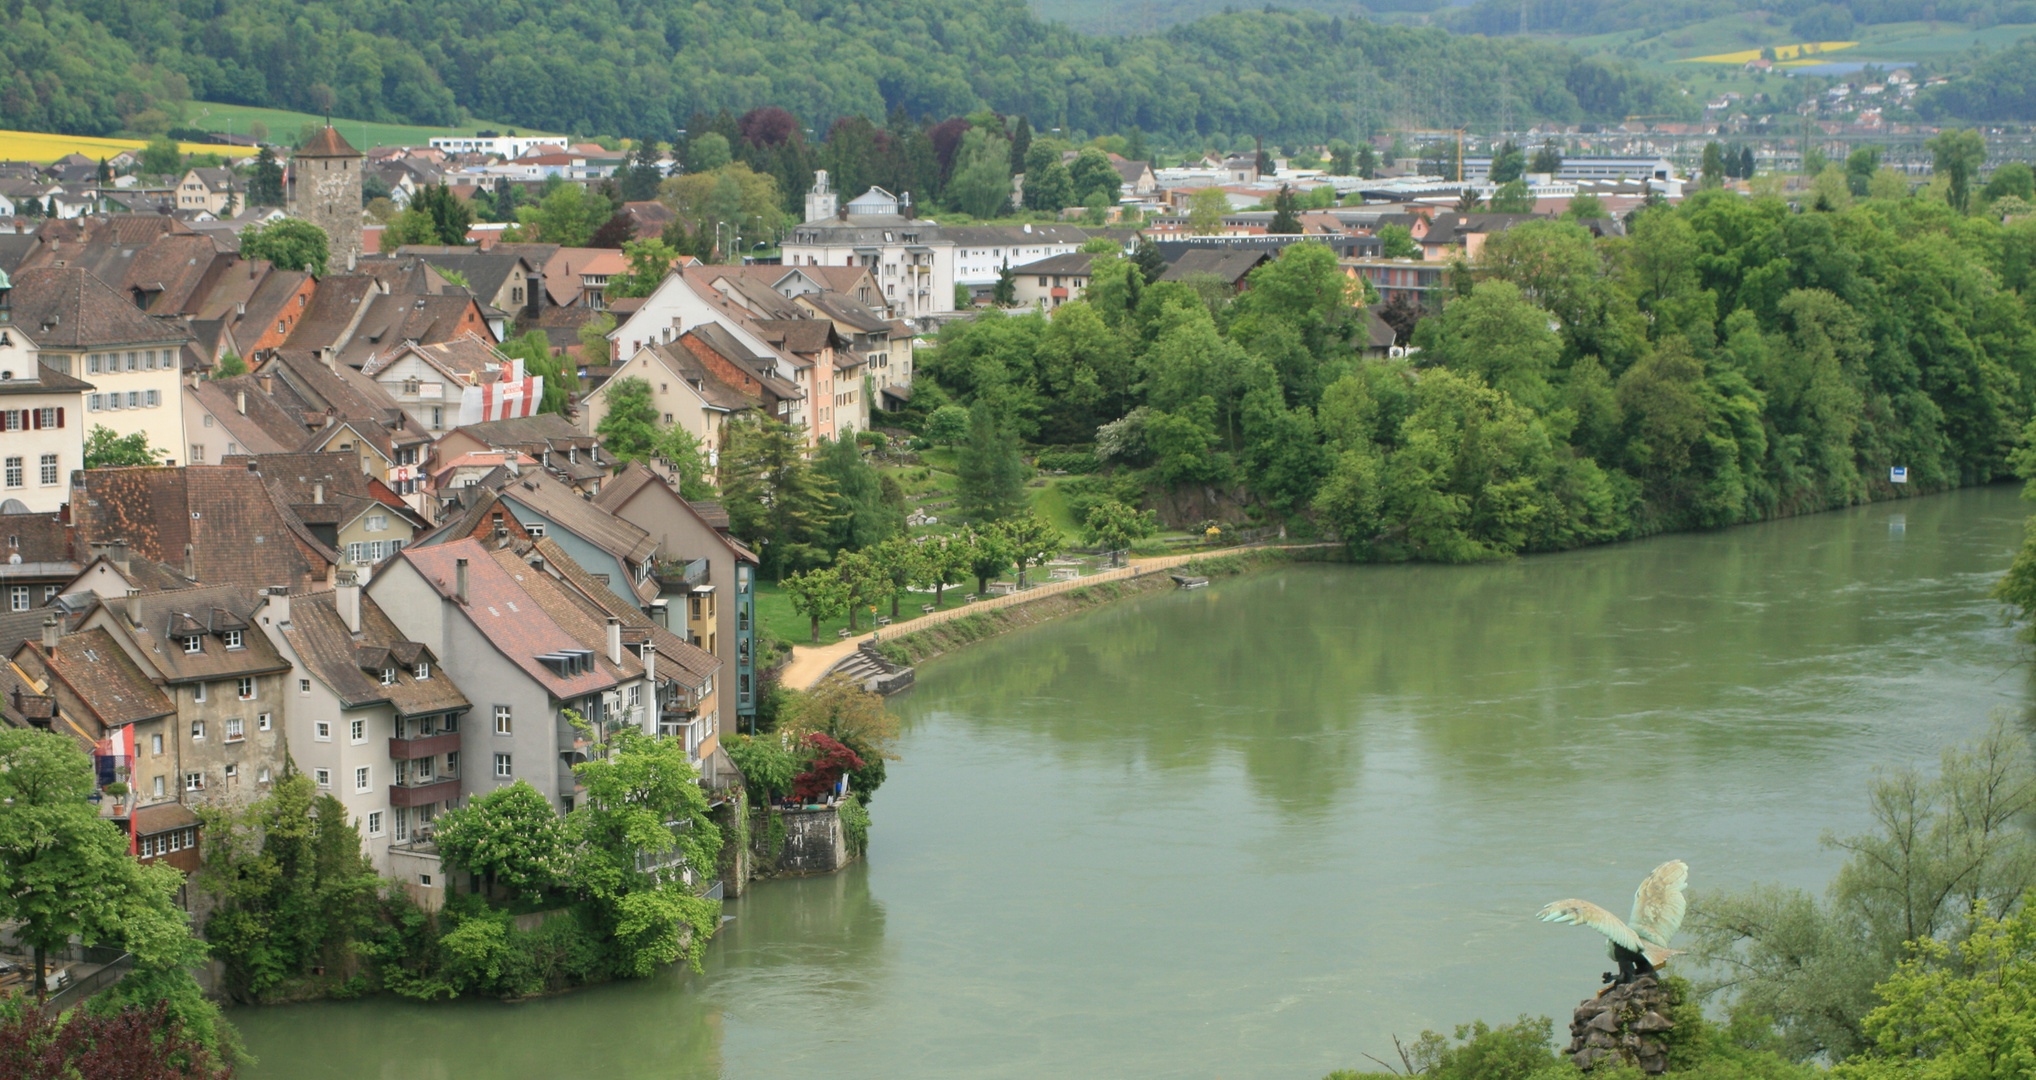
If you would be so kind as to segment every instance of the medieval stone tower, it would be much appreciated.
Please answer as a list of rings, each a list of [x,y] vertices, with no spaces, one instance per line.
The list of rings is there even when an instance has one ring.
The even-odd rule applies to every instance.
[[[333,127],[326,126],[298,150],[291,161],[287,212],[316,224],[326,232],[329,242],[328,273],[351,271],[352,261],[362,254],[362,207],[363,155],[348,144]]]

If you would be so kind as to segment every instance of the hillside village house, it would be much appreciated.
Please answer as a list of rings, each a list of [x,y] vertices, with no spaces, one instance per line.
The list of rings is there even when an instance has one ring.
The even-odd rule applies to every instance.
[[[293,669],[294,684],[286,690],[287,734],[294,764],[346,807],[378,872],[391,873],[390,847],[405,844],[443,808],[457,803],[462,789],[463,733],[472,706],[428,645],[408,640],[351,574],[343,574],[335,590],[301,595],[271,595],[261,627]]]
[[[0,508],[14,503],[28,511],[53,514],[68,500],[69,472],[83,467],[83,398],[93,385],[41,364],[36,341],[13,321],[12,290],[6,274],[0,271],[0,501]]]
[[[175,207],[181,211],[203,211],[219,217],[230,217],[244,202],[241,194],[242,184],[237,175],[230,169],[222,167],[200,167],[189,169],[175,184]]]
[[[1094,255],[1077,251],[1071,254],[1060,255],[1012,268],[1017,306],[1051,310],[1071,300],[1080,298],[1089,281]]]
[[[228,585],[136,594],[94,608],[84,621],[84,629],[105,631],[171,700],[176,713],[163,765],[148,772],[146,796],[157,799],[175,791],[186,804],[240,804],[265,794],[288,760],[280,718],[285,707],[283,690],[290,667],[254,621],[261,602],[252,588]]]
[[[588,433],[596,432],[610,411],[611,396],[627,380],[640,380],[648,387],[652,409],[661,425],[680,427],[700,442],[708,467],[717,467],[726,417],[762,406],[761,398],[743,394],[709,370],[681,339],[668,344],[654,343],[642,349],[616,370],[613,376],[581,401],[581,424]]]
[[[579,793],[570,765],[587,757],[588,738],[565,715],[569,709],[599,730],[620,723],[652,724],[642,702],[643,661],[623,649],[620,620],[604,624],[601,648],[591,647],[558,623],[525,586],[544,574],[505,566],[486,545],[470,538],[446,544],[407,548],[379,572],[366,588],[406,639],[423,645],[442,660],[454,682],[472,697],[473,717],[462,725],[461,797],[483,794],[524,778],[564,813],[572,808]]]
[[[823,169],[806,198],[806,221],[788,230],[781,245],[784,266],[851,266],[868,268],[883,290],[883,300],[899,316],[910,318],[952,311],[955,279],[955,242],[943,238],[938,225],[904,215],[909,205],[877,186],[847,202],[845,216],[837,212],[837,198]]]
[[[121,436],[141,434],[173,464],[186,444],[181,396],[180,353],[191,336],[182,324],[145,315],[133,302],[80,268],[40,268],[21,271],[13,280],[10,295],[12,329],[34,343],[42,366],[92,384],[83,394],[82,416],[64,418],[65,425],[83,431],[100,424]]]

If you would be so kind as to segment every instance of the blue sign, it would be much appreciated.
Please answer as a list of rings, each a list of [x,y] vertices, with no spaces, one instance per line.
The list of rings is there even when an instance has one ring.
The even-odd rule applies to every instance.
[[[1890,467],[1890,483],[1905,484],[1908,480],[1906,467]]]

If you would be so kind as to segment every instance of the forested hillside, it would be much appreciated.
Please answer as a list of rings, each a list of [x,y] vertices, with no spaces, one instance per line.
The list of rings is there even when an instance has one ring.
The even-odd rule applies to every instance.
[[[7,0],[1,37],[0,108],[12,127],[104,134],[155,102],[143,84],[201,99],[322,111],[367,120],[448,124],[461,114],[558,131],[668,137],[693,114],[777,105],[819,130],[845,114],[953,116],[984,108],[1029,115],[1036,125],[1094,133],[1141,129],[1169,140],[1215,135],[1320,140],[1387,124],[1454,124],[1500,116],[1502,92],[1511,95],[1512,115],[1570,121],[1691,109],[1690,101],[1654,77],[1540,41],[1479,39],[1300,12],[1216,15],[1145,39],[1093,38],[1041,20],[1019,0],[705,0],[689,5],[663,0],[215,0],[202,4],[157,0]]]
[[[1590,35],[1639,30],[1657,33],[1739,11],[1773,13],[1787,20],[1804,23],[1804,29],[1823,29],[1835,15],[1848,31],[1852,25],[1934,20],[1979,25],[2036,23],[2036,0],[1755,0],[1527,0],[1525,14],[1529,32]],[[1499,35],[1519,33],[1523,11],[1521,0],[1481,0],[1473,5],[1439,13],[1436,22],[1459,32]]]

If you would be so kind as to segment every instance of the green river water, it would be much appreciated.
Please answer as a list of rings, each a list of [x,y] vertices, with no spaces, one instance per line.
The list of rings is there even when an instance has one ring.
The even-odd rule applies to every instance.
[[[1862,827],[1864,787],[1878,764],[1923,760],[2030,701],[2030,676],[1985,589],[2013,555],[2027,508],[2010,487],[1993,487],[1766,524],[1475,567],[1295,566],[1131,601],[1002,637],[921,667],[918,686],[893,704],[906,719],[901,753],[875,803],[870,858],[834,878],[758,883],[707,950],[704,975],[681,971],[531,1003],[366,1001],[234,1011],[258,1064],[253,1080],[550,1080],[554,1078],[1016,1078],[1157,1077],[1307,1080],[1391,1054],[1391,1036],[1526,1013],[1565,1016],[1607,965],[1597,935],[1531,920],[1541,903],[1574,894],[1624,912],[1636,882],[1664,858],[1685,858],[1695,890],[1769,880],[1821,889],[1838,863],[1818,835]]]

